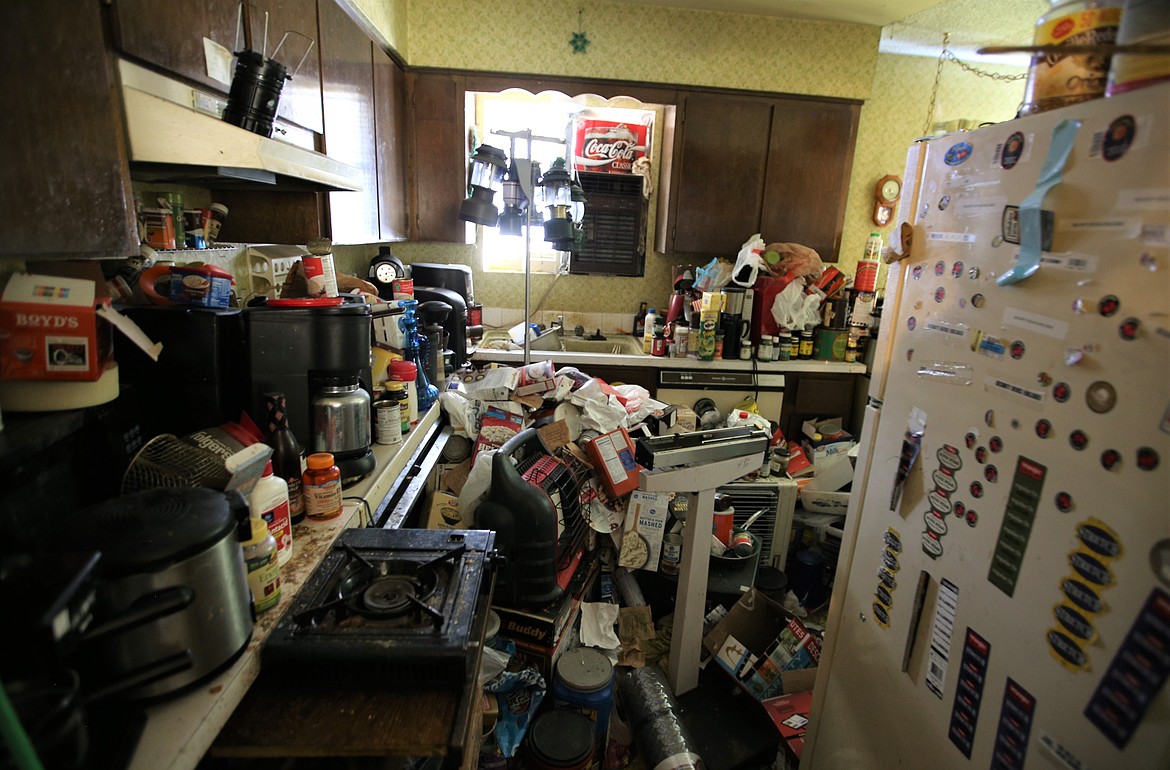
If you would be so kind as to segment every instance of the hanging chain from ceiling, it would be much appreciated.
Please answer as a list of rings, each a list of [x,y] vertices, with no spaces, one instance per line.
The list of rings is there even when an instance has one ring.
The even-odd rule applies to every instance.
[[[1027,77],[1026,73],[1009,75],[981,70],[961,60],[948,48],[950,32],[943,32],[943,45],[939,55],[923,132],[923,136],[930,136],[932,121],[940,85],[943,66],[944,62],[949,61],[959,66],[959,68],[976,76],[987,78],[996,81],[1007,82],[1023,80]]]

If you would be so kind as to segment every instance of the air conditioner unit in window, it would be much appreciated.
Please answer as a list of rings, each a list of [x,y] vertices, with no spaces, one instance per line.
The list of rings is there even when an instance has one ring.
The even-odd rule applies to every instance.
[[[768,564],[780,570],[785,569],[798,489],[796,482],[788,477],[778,478],[762,478],[752,481],[736,481],[718,488],[717,492],[730,495],[735,512],[733,519],[734,527],[741,527],[753,514],[762,509],[766,511],[750,526],[750,532],[761,539],[761,565]]]
[[[600,274],[620,276],[640,276],[644,274],[646,202],[642,195],[642,176],[634,174],[579,172],[580,183],[587,199],[583,223],[587,240],[573,255],[570,264],[570,274]]]

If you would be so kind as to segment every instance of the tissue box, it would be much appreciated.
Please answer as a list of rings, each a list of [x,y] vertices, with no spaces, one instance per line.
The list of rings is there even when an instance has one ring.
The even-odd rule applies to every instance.
[[[97,381],[113,356],[112,332],[109,323],[98,318],[97,310],[110,307],[111,302],[99,266],[93,264],[86,277],[69,277],[38,274],[12,274],[0,301],[0,361],[0,380],[40,380]]]

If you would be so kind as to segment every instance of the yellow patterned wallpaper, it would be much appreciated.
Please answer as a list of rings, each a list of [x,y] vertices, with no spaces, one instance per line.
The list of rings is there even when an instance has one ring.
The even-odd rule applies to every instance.
[[[600,0],[578,3],[525,0],[353,0],[372,19],[400,26],[407,18],[405,44],[397,47],[411,65],[662,82],[864,99],[846,214],[840,265],[850,273],[870,231],[873,185],[885,173],[902,173],[906,146],[923,133],[936,67],[936,59],[878,54],[879,27],[617,4]],[[649,253],[643,279],[576,276],[532,276],[532,304],[549,309],[633,313],[642,299],[656,306],[669,297],[671,259],[665,255]],[[935,117],[1004,120],[1013,116],[1023,90],[1022,83],[1002,83],[972,75],[947,62],[940,84]],[[487,306],[523,307],[523,275],[483,274],[476,246],[405,242],[393,248],[406,261],[460,262],[474,266],[477,299]],[[352,272],[363,272],[372,249],[339,249],[338,262]],[[591,42],[586,54],[574,54],[568,41],[581,28]],[[384,33],[403,40],[401,26]],[[577,8],[584,7],[579,25]]]

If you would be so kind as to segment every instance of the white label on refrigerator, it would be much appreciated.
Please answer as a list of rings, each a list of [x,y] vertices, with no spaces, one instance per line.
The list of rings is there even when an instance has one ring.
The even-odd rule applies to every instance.
[[[1144,245],[1151,246],[1165,246],[1170,247],[1170,226],[1162,224],[1145,224],[1142,229],[1141,237],[1141,241]]]
[[[994,197],[986,196],[965,198],[961,197],[955,205],[956,218],[965,219],[980,217],[999,217],[1003,209],[1007,204],[1007,197],[999,196]]]
[[[1039,406],[1044,402],[1046,393],[1029,387],[993,376],[985,379],[986,390],[1032,406]]]
[[[1119,192],[1115,208],[1119,210],[1144,210],[1163,211],[1170,206],[1170,188],[1142,188],[1140,189],[1124,189]]]
[[[977,240],[977,235],[973,233],[945,232],[930,232],[927,236],[928,240],[942,242],[965,243],[975,243]]]
[[[1068,332],[1068,324],[1058,319],[1030,312],[1022,309],[1008,306],[1004,311],[1003,320],[1004,325],[1015,326],[1058,339],[1066,339]]]
[[[957,608],[958,587],[943,577],[940,584],[931,635],[930,652],[928,660],[928,670],[926,678],[926,685],[938,698],[942,699],[949,657],[949,650]]]
[[[1080,233],[1101,233],[1114,234],[1127,238],[1135,238],[1140,234],[1142,222],[1138,217],[1097,217],[1089,219],[1067,219],[1058,217],[1056,224],[1058,230]]]
[[[1065,253],[1060,255],[1048,254],[1042,254],[1040,260],[1041,265],[1078,272],[1095,273],[1098,268],[1098,260],[1096,256],[1080,253]]]
[[[965,341],[969,328],[966,324],[931,319],[924,322],[923,330],[944,335],[944,337],[957,343]]]
[[[1039,753],[1069,770],[1090,770],[1085,764],[1066,747],[1042,730],[1039,734],[1039,744],[1042,749]]]

